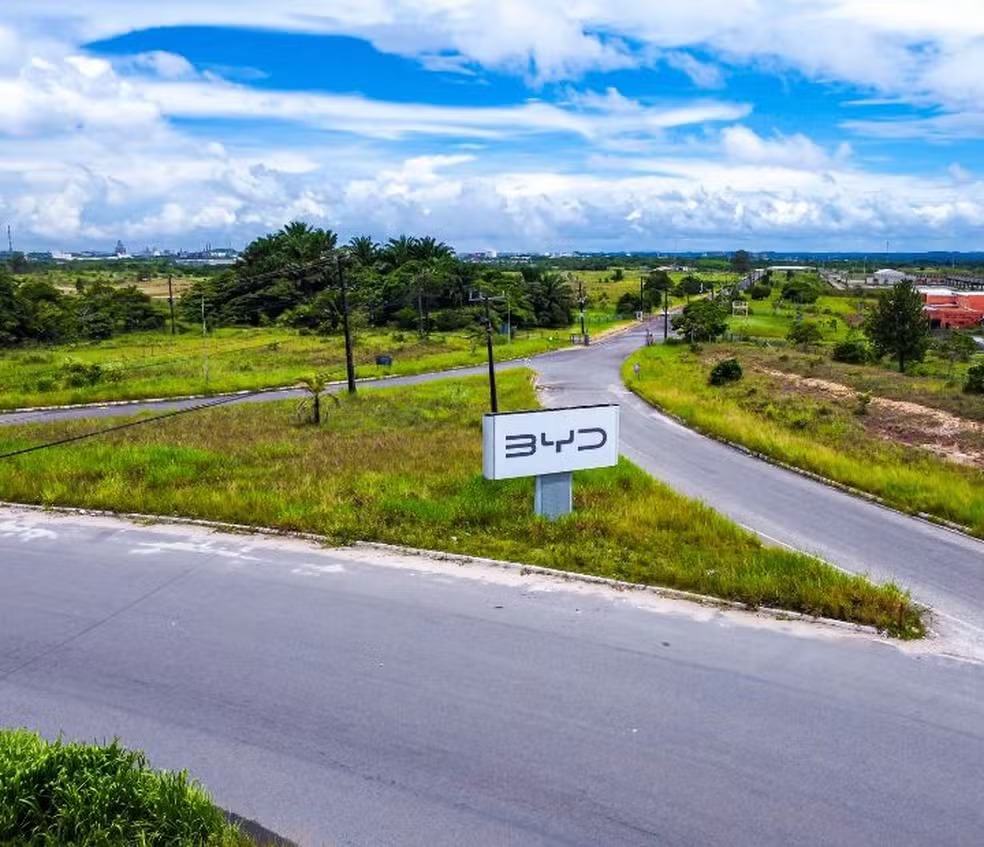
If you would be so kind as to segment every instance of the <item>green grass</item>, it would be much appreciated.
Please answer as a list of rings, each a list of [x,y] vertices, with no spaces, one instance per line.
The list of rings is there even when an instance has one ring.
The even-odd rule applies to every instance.
[[[676,415],[701,431],[736,442],[773,458],[878,496],[893,506],[909,513],[926,513],[964,525],[973,533],[984,538],[984,471],[943,461],[926,451],[878,437],[865,428],[868,419],[857,414],[857,396],[835,398],[793,391],[787,383],[757,371],[762,367],[816,376],[849,385],[854,379],[871,389],[890,382],[896,393],[905,394],[904,376],[892,379],[881,368],[837,365],[822,357],[764,349],[748,345],[708,345],[699,354],[682,345],[649,348],[628,360],[622,374],[630,388],[649,402]],[[714,389],[706,382],[713,362],[729,355],[736,355],[745,367],[745,376],[740,382]],[[951,389],[963,404],[977,403],[978,413],[984,412],[980,398],[968,398]],[[640,377],[633,376],[632,364],[640,362]]]
[[[104,746],[44,740],[37,734],[23,730],[0,729],[0,845],[7,847],[133,847],[248,847],[255,843],[228,822],[200,785],[188,779],[187,774],[152,770],[143,754],[127,750],[115,742]]]
[[[320,428],[296,424],[296,404],[280,403],[215,409],[0,462],[0,498],[12,501],[184,516],[319,533],[335,544],[371,540],[509,560],[714,595],[754,606],[762,605],[870,624],[905,636],[923,632],[919,616],[904,592],[843,573],[811,557],[772,548],[707,507],[678,495],[624,460],[617,467],[575,474],[576,514],[553,523],[532,515],[533,480],[490,482],[481,477],[481,417],[488,401],[484,379],[469,378],[362,393],[327,406],[328,422]],[[92,429],[91,421],[0,429],[0,452]],[[537,406],[530,373],[518,370],[500,375],[500,405],[505,411]]]
[[[735,337],[742,337],[784,340],[799,314],[803,320],[816,323],[820,326],[824,342],[831,343],[845,339],[860,320],[857,299],[852,297],[823,295],[813,304],[778,304],[777,299],[780,286],[776,285],[772,299],[748,302],[751,314],[747,316],[733,316],[728,319],[729,330]],[[864,308],[870,308],[874,301],[865,299]]]
[[[98,343],[0,351],[0,409],[238,391],[293,384],[303,377],[319,371],[339,380],[345,377],[344,345],[341,337],[302,336],[287,329],[219,329],[204,339],[193,334],[134,333]],[[486,360],[485,341],[458,333],[435,333],[425,340],[411,332],[368,330],[357,333],[355,348],[357,376],[406,375],[482,363]],[[538,330],[519,333],[510,343],[505,337],[496,337],[497,360],[520,358],[568,345],[570,330]],[[101,380],[93,385],[71,386],[65,368],[68,361],[102,365],[104,371]],[[612,326],[612,320],[593,320],[590,329],[594,333]],[[380,353],[393,356],[393,365],[385,368],[374,363]]]

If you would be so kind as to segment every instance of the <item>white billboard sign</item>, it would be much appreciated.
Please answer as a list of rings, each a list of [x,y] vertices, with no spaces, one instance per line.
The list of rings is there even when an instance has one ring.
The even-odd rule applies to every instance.
[[[617,465],[619,450],[619,405],[601,405],[485,415],[483,419],[483,473],[486,478],[496,480],[552,474]]]

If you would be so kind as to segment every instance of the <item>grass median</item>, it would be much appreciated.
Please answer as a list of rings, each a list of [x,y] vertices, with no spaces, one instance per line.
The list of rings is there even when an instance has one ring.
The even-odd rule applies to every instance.
[[[706,506],[676,494],[623,459],[617,467],[575,474],[575,514],[553,523],[532,515],[532,480],[490,482],[481,477],[481,417],[487,401],[487,386],[480,377],[368,392],[327,404],[328,421],[319,428],[297,424],[293,402],[215,409],[0,461],[0,497],[12,501],[184,516],[319,533],[336,545],[364,539],[496,558],[707,594],[756,606],[769,606],[872,625],[903,637],[923,632],[921,617],[905,592],[839,571],[811,557],[771,548]],[[0,452],[98,428],[94,421],[0,428]],[[500,403],[503,411],[536,407],[530,372],[517,371],[500,374]]]
[[[968,409],[977,400],[955,393],[952,402],[936,401],[936,407],[905,406],[893,399],[907,392],[910,398],[933,402],[931,393],[919,393],[920,380],[867,368],[844,366],[794,351],[761,349],[751,345],[714,344],[695,352],[685,345],[650,347],[627,360],[622,372],[627,385],[642,398],[705,433],[729,440],[785,463],[872,494],[904,512],[928,514],[963,525],[976,535],[984,538],[984,472],[976,466],[949,461],[930,452],[946,440],[960,440],[954,458],[965,458],[983,447],[975,420],[967,417],[965,430],[955,431],[961,419],[932,417]],[[707,384],[713,362],[733,356],[741,360],[745,374],[739,382],[717,387]],[[637,377],[632,370],[636,362],[641,366]],[[944,439],[942,429],[955,430]],[[921,431],[916,425],[926,417]]]
[[[345,346],[341,336],[300,335],[297,331],[281,328],[261,329],[218,329],[204,338],[193,333],[174,336],[158,333],[133,333],[102,342],[19,349],[0,350],[0,409],[221,393],[291,385],[303,377],[322,372],[330,380],[345,379]],[[415,374],[485,363],[486,355],[484,334],[434,333],[424,339],[411,332],[372,329],[358,332],[354,344],[356,372],[360,378]],[[495,354],[498,361],[521,358],[568,346],[571,329],[518,331],[512,340],[495,335]],[[612,316],[596,316],[589,329],[593,334],[620,325]],[[376,365],[376,356],[391,356],[391,365]]]

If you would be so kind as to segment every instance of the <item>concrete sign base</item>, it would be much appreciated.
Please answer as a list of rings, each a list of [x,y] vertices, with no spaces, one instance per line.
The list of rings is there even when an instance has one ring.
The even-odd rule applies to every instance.
[[[571,513],[573,509],[572,482],[572,472],[563,472],[552,474],[540,475],[535,477],[535,511],[537,515],[553,520]]]

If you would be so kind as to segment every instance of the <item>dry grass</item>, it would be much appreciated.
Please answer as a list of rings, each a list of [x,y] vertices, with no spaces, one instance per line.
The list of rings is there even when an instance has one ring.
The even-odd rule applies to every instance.
[[[976,535],[984,537],[984,474],[979,469],[946,462],[930,452],[890,438],[900,430],[879,426],[880,407],[872,405],[870,416],[859,414],[858,393],[839,397],[798,390],[789,380],[764,373],[766,367],[794,371],[812,358],[807,354],[764,350],[749,345],[709,345],[697,355],[684,346],[649,348],[627,362],[624,375],[629,386],[646,400],[677,415],[700,430],[733,441],[784,462],[878,496],[902,511],[929,514],[967,526]],[[875,367],[839,366],[818,357],[817,373],[844,373],[843,384],[851,385],[851,372],[859,371],[859,384],[874,387],[891,383],[893,395],[904,391],[899,377]],[[738,356],[746,375],[739,383],[714,389],[706,382],[713,362],[726,356]],[[633,362],[641,362],[641,377],[635,380],[630,371]]]

